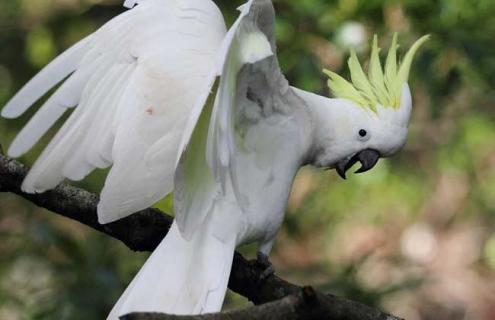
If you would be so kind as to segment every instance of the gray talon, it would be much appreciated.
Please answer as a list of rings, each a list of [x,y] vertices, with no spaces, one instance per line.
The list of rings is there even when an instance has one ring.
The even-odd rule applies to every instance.
[[[267,280],[270,276],[274,275],[275,271],[275,270],[267,255],[263,254],[262,252],[258,252],[257,255],[257,262],[261,267],[266,268],[265,269],[260,276],[259,280],[259,283],[262,283]]]
[[[264,270],[260,277],[259,282],[263,282],[265,281],[271,276],[275,274],[275,270],[273,266],[270,266]]]

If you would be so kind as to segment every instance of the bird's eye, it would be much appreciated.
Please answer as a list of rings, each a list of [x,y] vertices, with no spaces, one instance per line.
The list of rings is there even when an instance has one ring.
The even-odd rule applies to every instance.
[[[364,129],[360,129],[358,132],[358,137],[357,137],[361,142],[365,142],[369,140],[371,137],[371,135],[369,131]]]

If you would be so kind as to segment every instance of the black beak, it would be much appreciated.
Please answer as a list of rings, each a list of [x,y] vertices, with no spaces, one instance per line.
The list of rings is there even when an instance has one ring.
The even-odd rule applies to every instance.
[[[336,170],[340,176],[344,179],[346,179],[346,173],[352,166],[358,162],[360,162],[362,166],[356,173],[363,173],[368,171],[372,169],[377,163],[380,157],[380,153],[378,151],[371,149],[367,149],[362,151],[361,151],[356,154],[351,158],[346,160],[340,161],[336,166]]]

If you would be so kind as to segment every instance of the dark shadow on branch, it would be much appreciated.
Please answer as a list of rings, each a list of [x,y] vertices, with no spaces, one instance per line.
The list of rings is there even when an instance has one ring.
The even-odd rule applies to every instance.
[[[98,200],[98,196],[87,191],[65,184],[61,185],[55,189],[42,194],[26,194],[21,191],[21,184],[28,171],[28,167],[0,153],[0,192],[9,192],[14,193],[28,200],[36,205],[68,218],[79,222],[119,240],[134,251],[152,251],[166,235],[174,219],[157,209],[147,209],[114,223],[106,225],[99,224],[96,211]],[[227,313],[197,317],[184,317],[157,315],[132,315],[125,319],[254,319],[251,315],[262,313],[266,310],[274,310],[311,315],[318,309],[323,317],[287,318],[271,318],[259,316],[255,319],[319,319],[374,320],[383,319],[392,320],[397,319],[361,304],[333,296],[313,293],[316,303],[312,308],[308,303],[307,297],[302,293],[302,288],[273,275],[260,285],[258,281],[264,269],[236,253],[229,282],[229,288],[256,304],[273,303],[250,309]],[[236,313],[247,315],[239,318]]]

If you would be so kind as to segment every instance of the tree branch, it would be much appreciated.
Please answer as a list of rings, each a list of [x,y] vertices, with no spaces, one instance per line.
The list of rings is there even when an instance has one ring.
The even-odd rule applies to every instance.
[[[42,194],[27,194],[21,191],[21,184],[28,171],[27,167],[20,163],[1,154],[0,151],[0,192],[10,192],[18,195],[41,207],[68,218],[79,222],[121,241],[133,251],[151,251],[157,246],[167,233],[174,219],[157,209],[150,208],[139,212],[117,222],[106,225],[99,225],[96,211],[98,200],[98,196],[87,191],[65,184],[61,185],[55,189]],[[270,304],[237,312],[247,317],[243,318],[232,317],[236,312],[205,316],[200,318],[189,317],[177,318],[161,315],[133,315],[126,319],[252,319],[249,315],[261,313],[265,310],[277,310],[281,312],[291,312],[294,316],[298,314],[312,314],[312,310],[305,309],[308,304],[307,299],[301,293],[302,288],[273,275],[259,285],[259,280],[264,269],[236,253],[228,287],[256,304],[274,302]],[[380,319],[395,320],[399,319],[382,313],[361,304],[333,296],[315,293],[316,305],[315,310],[320,310],[333,319],[360,320],[376,320]],[[271,318],[270,319],[315,319],[317,318]]]
[[[172,222],[173,218],[160,212],[156,209],[147,209],[120,221],[106,225],[99,224],[96,211],[98,196],[84,190],[65,184],[61,185],[55,189],[42,194],[27,194],[21,191],[21,184],[28,172],[28,168],[16,161],[0,154],[0,192],[9,192],[14,193],[28,200],[36,205],[68,218],[79,222],[119,240],[134,251],[153,251],[167,233]]]
[[[306,287],[301,289],[298,293],[273,302],[258,306],[235,311],[197,316],[183,316],[169,315],[154,313],[135,313],[121,317],[121,320],[273,320],[277,319],[284,320],[318,320],[322,319],[343,320],[355,319],[364,320],[393,320],[398,318],[389,316],[378,311],[358,304],[350,301],[343,301],[331,295],[324,295],[315,291],[310,287]]]

